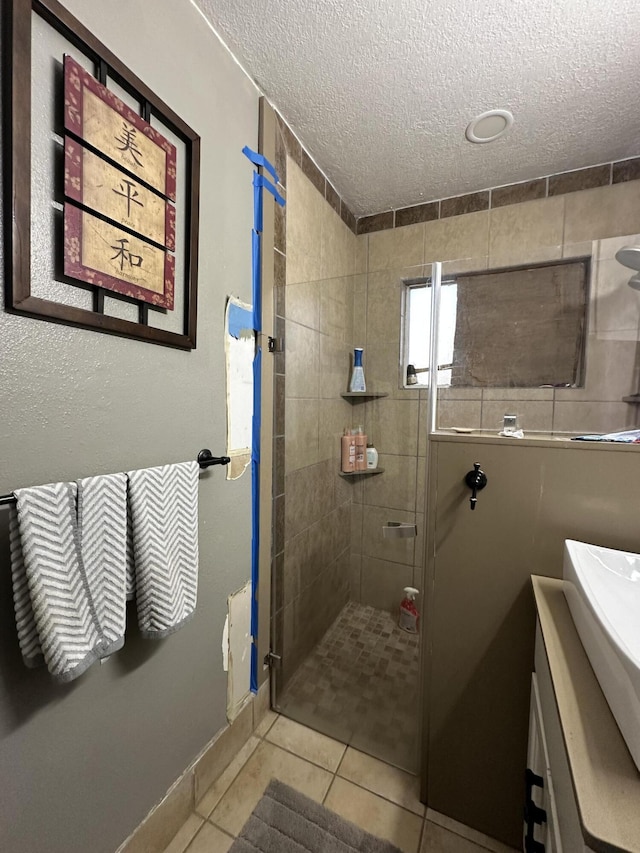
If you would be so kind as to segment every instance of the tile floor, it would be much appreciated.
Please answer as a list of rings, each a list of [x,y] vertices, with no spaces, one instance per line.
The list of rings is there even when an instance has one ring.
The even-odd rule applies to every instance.
[[[279,709],[289,717],[374,756],[411,772],[417,772],[418,735],[419,637],[402,631],[390,613],[350,601],[312,652],[300,666],[279,697]]]
[[[406,853],[481,853],[488,850],[507,851],[505,847],[487,841],[488,847],[476,843],[425,818],[425,807],[419,802],[417,777],[270,711],[252,736],[222,775],[206,792],[191,815],[163,853],[226,853],[257,803],[270,779],[275,777],[371,832],[389,840]]]

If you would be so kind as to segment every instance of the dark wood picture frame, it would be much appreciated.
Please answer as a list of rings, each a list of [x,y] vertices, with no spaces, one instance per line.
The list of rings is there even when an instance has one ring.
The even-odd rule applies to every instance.
[[[6,311],[167,346],[190,350],[196,347],[200,156],[200,137],[167,105],[159,98],[85,27],[55,0],[6,0],[3,4],[5,15],[3,24],[4,58],[4,154],[5,292]],[[184,274],[184,301],[183,334],[148,326],[149,304],[138,302],[139,323],[104,314],[104,295],[117,296],[98,287],[93,287],[93,310],[66,305],[31,295],[31,24],[33,13],[37,14],[86,56],[94,62],[97,79],[104,84],[109,77],[142,104],[142,116],[147,122],[153,114],[184,143],[186,159]]]

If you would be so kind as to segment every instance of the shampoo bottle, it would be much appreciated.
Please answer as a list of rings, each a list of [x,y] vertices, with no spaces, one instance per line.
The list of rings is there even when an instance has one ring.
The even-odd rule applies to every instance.
[[[356,463],[355,467],[357,471],[363,471],[367,469],[367,438],[363,431],[362,426],[359,426],[356,431],[355,437],[355,443]]]
[[[353,473],[356,469],[356,436],[352,434],[352,430],[346,428],[341,440],[341,469],[343,473]]]
[[[415,598],[419,593],[418,589],[411,587],[406,587],[404,590],[404,597],[400,604],[399,611],[399,619],[398,621],[399,627],[409,633],[418,634],[419,618],[419,614],[415,602]]]

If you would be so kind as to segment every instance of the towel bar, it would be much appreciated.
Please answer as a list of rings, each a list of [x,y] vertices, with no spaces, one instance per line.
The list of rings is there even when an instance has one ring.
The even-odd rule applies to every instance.
[[[214,465],[226,465],[230,463],[230,458],[226,456],[214,457],[209,449],[203,449],[198,453],[197,462],[202,470]],[[16,501],[14,494],[8,494],[4,495],[0,495],[0,506],[14,504]]]

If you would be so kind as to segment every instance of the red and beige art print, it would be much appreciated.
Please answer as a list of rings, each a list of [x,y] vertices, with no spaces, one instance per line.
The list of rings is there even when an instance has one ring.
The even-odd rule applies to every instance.
[[[69,56],[64,57],[65,97],[65,157],[64,270],[66,275],[163,308],[173,309],[175,278],[175,214],[176,180],[176,149],[172,144]]]

